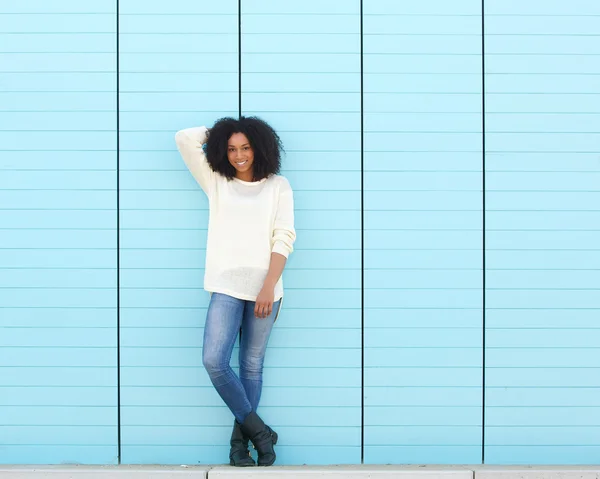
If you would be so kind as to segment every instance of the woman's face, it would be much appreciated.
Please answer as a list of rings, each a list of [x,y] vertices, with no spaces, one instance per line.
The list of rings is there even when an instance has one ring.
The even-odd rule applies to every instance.
[[[235,168],[237,177],[245,181],[252,181],[253,177],[253,171],[254,153],[247,137],[242,133],[235,133],[228,139],[228,159],[232,166]]]

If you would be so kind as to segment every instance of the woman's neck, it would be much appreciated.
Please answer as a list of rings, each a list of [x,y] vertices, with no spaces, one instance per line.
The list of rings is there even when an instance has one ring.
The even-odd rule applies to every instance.
[[[243,181],[248,182],[252,182],[254,179],[253,171],[251,169],[250,171],[244,172],[236,172],[236,178]]]

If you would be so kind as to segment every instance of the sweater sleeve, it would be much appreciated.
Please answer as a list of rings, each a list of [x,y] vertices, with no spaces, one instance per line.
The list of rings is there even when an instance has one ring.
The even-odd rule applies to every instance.
[[[293,250],[293,245],[296,239],[296,234],[294,226],[294,209],[293,192],[287,179],[281,177],[282,180],[279,191],[279,198],[275,218],[272,242],[272,252],[281,254],[287,258]]]
[[[207,127],[196,127],[182,130],[177,132],[175,136],[177,147],[190,172],[207,195],[211,195],[212,189],[216,174],[211,168],[207,161],[202,145],[206,142],[207,132]]]

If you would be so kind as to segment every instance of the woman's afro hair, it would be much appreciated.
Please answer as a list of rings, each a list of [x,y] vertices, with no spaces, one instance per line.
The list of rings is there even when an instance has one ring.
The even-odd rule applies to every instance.
[[[254,154],[253,173],[254,181],[259,181],[271,175],[279,173],[281,166],[281,155],[283,148],[280,138],[273,128],[260,118],[240,116],[239,120],[229,117],[219,119],[209,131],[205,149],[207,160],[212,170],[230,179],[235,177],[236,171],[229,161],[227,156],[228,146],[228,141],[234,133],[243,133],[248,139]]]

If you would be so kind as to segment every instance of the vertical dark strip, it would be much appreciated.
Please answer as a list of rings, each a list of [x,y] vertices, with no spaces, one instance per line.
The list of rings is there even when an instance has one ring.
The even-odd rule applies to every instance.
[[[120,70],[119,59],[119,0],[116,0],[116,128],[117,132],[116,145],[117,154],[116,159],[117,174],[116,183],[116,204],[117,214],[116,218],[117,238],[117,276],[116,280],[117,288],[117,430],[118,452],[118,463],[121,464],[122,457],[121,444],[121,388],[120,365],[120,180],[120,121],[119,123],[120,113],[119,105],[120,103],[120,95],[119,74]]]
[[[238,104],[238,116],[241,117],[242,113],[242,15],[241,4],[242,0],[238,0]]]
[[[485,464],[485,418],[486,378],[486,275],[486,140],[486,127],[485,118],[486,114],[485,101],[485,96],[486,92],[485,85],[485,0],[481,0],[481,19],[482,23],[481,27],[482,71],[482,229],[483,227],[482,236],[483,241],[482,250],[482,464]]]
[[[364,440],[365,436],[364,425],[365,410],[364,403],[365,365],[364,340],[365,324],[364,326],[365,308],[364,304],[365,298],[365,288],[364,273],[365,269],[364,240],[364,100],[363,71],[364,73],[363,60],[363,1],[360,0],[360,134],[361,156],[361,463],[364,463]]]

